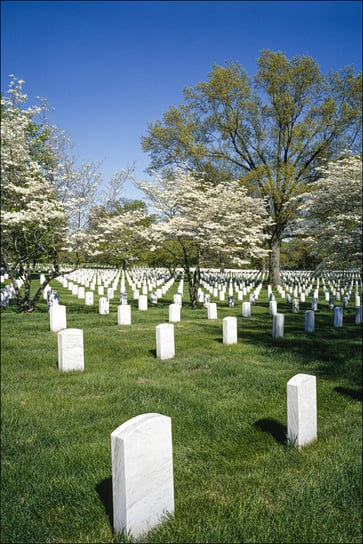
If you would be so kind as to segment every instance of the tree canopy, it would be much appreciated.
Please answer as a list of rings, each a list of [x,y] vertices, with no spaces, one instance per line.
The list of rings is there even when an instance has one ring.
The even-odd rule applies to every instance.
[[[336,266],[340,268],[348,266],[362,266],[362,161],[360,156],[354,155],[348,155],[338,160],[329,162],[318,169],[320,176],[318,180],[312,184],[310,193],[301,196],[302,203],[298,209],[299,215],[296,225],[295,234],[302,238],[312,254],[319,256],[322,261],[322,266]]]
[[[149,125],[147,135],[142,138],[143,149],[151,155],[151,170],[167,172],[177,166],[203,173],[205,178],[214,183],[239,178],[248,188],[250,193],[266,199],[268,211],[273,221],[269,230],[270,264],[270,281],[276,284],[280,283],[279,270],[280,246],[287,228],[296,215],[296,196],[307,192],[310,182],[317,180],[317,168],[325,161],[339,157],[344,149],[361,149],[361,74],[355,76],[353,66],[323,76],[316,61],[307,56],[298,56],[288,59],[283,53],[264,50],[258,60],[258,69],[255,76],[249,76],[239,64],[230,62],[225,67],[214,65],[208,80],[184,91],[185,102],[178,107],[173,106],[155,123]]]
[[[211,253],[227,257],[232,264],[241,265],[249,263],[251,259],[265,256],[267,252],[263,247],[266,236],[265,231],[270,222],[262,199],[255,199],[248,195],[245,187],[238,181],[232,181],[216,185],[195,174],[177,169],[172,175],[164,177],[157,176],[154,183],[139,183],[139,188],[143,190],[153,208],[158,214],[158,220],[151,224],[146,233],[147,237],[156,249],[160,247],[172,254],[177,265],[184,267],[189,282],[191,305],[195,305],[199,279],[199,268],[209,262]]]

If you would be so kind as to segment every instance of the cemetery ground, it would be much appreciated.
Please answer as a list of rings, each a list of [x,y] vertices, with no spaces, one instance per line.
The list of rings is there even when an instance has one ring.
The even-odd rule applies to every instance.
[[[357,543],[362,539],[361,506],[362,401],[361,378],[361,325],[355,325],[354,303],[344,313],[344,327],[333,327],[333,313],[322,299],[315,314],[315,333],[304,332],[304,309],[310,309],[310,298],[295,315],[287,304],[278,301],[279,312],[285,313],[285,335],[272,339],[272,321],[265,287],[248,319],[241,316],[241,301],[229,308],[227,302],[218,302],[218,320],[208,320],[206,307],[190,310],[185,284],[181,321],[175,324],[175,358],[161,361],[155,357],[155,326],[168,322],[168,308],[177,289],[177,284],[154,306],[140,312],[132,301],[132,326],[117,326],[117,299],[111,300],[109,315],[99,315],[97,294],[94,306],[87,306],[55,281],[53,285],[67,309],[67,327],[83,329],[84,336],[84,372],[59,372],[57,365],[57,334],[49,331],[49,316],[46,302],[42,300],[35,313],[18,315],[13,304],[1,310],[2,374],[2,442],[1,543],[96,543],[127,542],[126,536],[113,536],[110,434],[120,425],[136,415],[154,411],[171,417],[172,427],[175,501],[175,514],[141,540],[150,543]],[[297,373],[316,375],[318,440],[300,450],[286,442],[286,384]],[[238,344],[223,345],[222,318],[235,315],[238,322]]]

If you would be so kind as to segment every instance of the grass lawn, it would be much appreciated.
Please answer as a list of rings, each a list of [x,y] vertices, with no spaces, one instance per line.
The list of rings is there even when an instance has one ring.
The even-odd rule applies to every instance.
[[[285,313],[285,337],[273,339],[266,288],[262,292],[250,318],[241,318],[241,301],[233,309],[218,301],[218,320],[208,320],[206,308],[191,310],[187,304],[187,284],[180,322],[175,324],[176,357],[162,362],[155,357],[155,326],[168,321],[168,307],[177,288],[177,282],[157,305],[142,313],[132,301],[132,326],[117,326],[117,299],[111,301],[109,315],[98,315],[98,295],[90,308],[54,281],[53,285],[67,308],[67,326],[84,330],[85,372],[60,373],[57,367],[57,334],[49,331],[49,316],[44,300],[33,314],[18,315],[13,305],[1,310],[2,451],[1,543],[111,543],[128,541],[123,535],[114,538],[112,528],[111,462],[110,433],[120,425],[140,413],[155,412],[170,416],[172,421],[175,498],[175,516],[146,536],[144,543],[360,543],[362,538],[361,508],[362,402],[361,359],[362,338],[360,325],[356,325],[354,306],[345,311],[343,328],[333,328],[333,314],[323,299],[316,314],[316,333],[304,333],[304,309],[310,309],[310,298],[297,315],[277,297],[278,312]],[[317,376],[318,441],[300,451],[286,444],[286,382],[298,372]],[[222,319],[229,315],[238,317],[238,345],[227,346],[222,343]]]

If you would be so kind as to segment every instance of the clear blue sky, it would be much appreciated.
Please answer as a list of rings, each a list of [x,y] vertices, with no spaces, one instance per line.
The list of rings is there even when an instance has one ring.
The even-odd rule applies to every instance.
[[[362,1],[290,1],[47,1],[15,1],[1,1],[1,91],[7,90],[10,73],[26,81],[25,90],[31,100],[37,96],[45,97],[54,109],[52,120],[70,135],[74,144],[74,152],[82,161],[104,161],[101,168],[106,180],[116,171],[136,161],[136,175],[138,179],[147,177],[144,171],[149,164],[149,157],[141,151],[140,137],[147,133],[147,124],[156,122],[170,106],[183,103],[183,88],[207,79],[213,63],[223,65],[229,60],[239,62],[252,76],[256,71],[256,61],[262,49],[280,50],[288,56],[308,54],[319,63],[324,73],[353,64],[356,72],[361,71],[362,53]],[[141,196],[128,184],[122,196],[130,198]]]

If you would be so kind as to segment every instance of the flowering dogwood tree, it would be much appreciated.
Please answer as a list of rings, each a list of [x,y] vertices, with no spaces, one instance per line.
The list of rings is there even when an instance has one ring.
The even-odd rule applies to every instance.
[[[340,159],[329,163],[319,169],[320,177],[311,187],[312,193],[302,195],[303,202],[299,209],[300,218],[297,224],[296,234],[305,237],[305,241],[310,247],[312,252],[323,258],[322,265],[349,266],[361,266],[362,260],[362,161],[359,155],[348,155]]]
[[[61,274],[60,261],[67,262],[67,256],[74,257],[69,261],[75,269],[79,265],[82,254],[80,250],[87,236],[84,231],[90,207],[96,196],[98,184],[102,181],[94,164],[87,164],[76,169],[74,157],[69,154],[68,147],[69,141],[60,130],[46,122],[46,106],[44,102],[34,106],[26,106],[27,98],[22,89],[24,82],[12,76],[8,91],[1,99],[1,210],[1,265],[8,273],[13,285],[19,309],[23,311],[33,311],[42,293],[51,280]],[[32,277],[37,267],[46,265],[48,270],[44,275],[44,280],[35,293],[30,292]],[[115,176],[122,184],[122,178]]]
[[[150,239],[150,249],[163,247],[173,255],[178,266],[183,267],[189,283],[191,305],[195,308],[200,280],[200,268],[212,251],[226,256],[237,265],[248,263],[251,258],[262,258],[267,252],[262,247],[267,236],[266,229],[270,223],[264,201],[248,196],[246,188],[236,181],[215,185],[191,173],[176,169],[173,176],[164,178],[156,176],[156,183],[139,182],[138,186],[145,193],[153,208],[159,215],[158,220],[149,226],[145,235]]]

